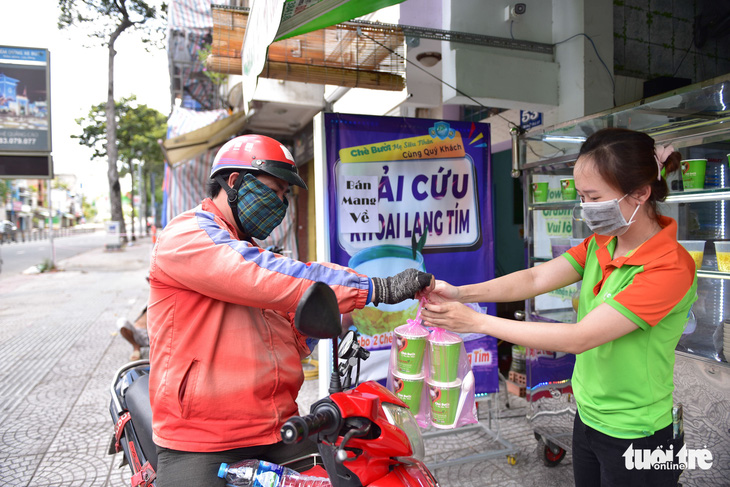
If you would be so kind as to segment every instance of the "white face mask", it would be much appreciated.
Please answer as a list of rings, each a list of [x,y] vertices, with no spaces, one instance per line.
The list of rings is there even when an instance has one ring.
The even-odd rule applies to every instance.
[[[586,223],[592,232],[600,235],[611,236],[619,236],[625,233],[633,222],[636,214],[641,205],[639,203],[627,223],[619,207],[619,202],[628,195],[624,195],[621,199],[614,199],[606,201],[596,202],[580,202],[580,217],[575,217],[575,206],[573,218]]]

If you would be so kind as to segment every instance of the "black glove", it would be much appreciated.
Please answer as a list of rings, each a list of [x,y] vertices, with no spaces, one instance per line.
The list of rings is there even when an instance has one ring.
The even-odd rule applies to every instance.
[[[373,285],[373,293],[372,302],[375,306],[381,303],[390,304],[395,304],[408,299],[413,299],[416,293],[429,285],[433,278],[432,274],[419,271],[413,268],[409,268],[393,276],[385,278],[379,278],[375,277],[371,278]]]

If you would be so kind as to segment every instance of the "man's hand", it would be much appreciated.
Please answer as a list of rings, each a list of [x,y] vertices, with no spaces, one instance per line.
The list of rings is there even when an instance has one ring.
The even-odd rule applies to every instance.
[[[432,285],[434,279],[432,274],[423,272],[410,268],[393,276],[385,278],[379,278],[375,277],[371,278],[373,283],[373,292],[372,303],[376,305],[381,303],[390,304],[395,304],[408,299],[414,299],[417,293],[426,287]]]

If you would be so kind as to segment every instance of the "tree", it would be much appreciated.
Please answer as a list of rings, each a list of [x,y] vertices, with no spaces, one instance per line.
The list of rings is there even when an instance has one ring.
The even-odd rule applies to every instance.
[[[98,213],[97,209],[94,202],[90,203],[87,201],[86,197],[82,197],[82,210],[84,217],[88,221],[94,221]]]
[[[121,34],[128,30],[138,30],[142,35],[142,41],[146,43],[156,43],[155,35],[161,34],[164,30],[167,7],[166,3],[161,3],[158,8],[143,0],[59,0],[60,13],[58,27],[62,29],[83,24],[93,24],[94,31],[90,36],[104,40],[108,49],[108,93],[105,108],[106,122],[116,120],[114,94],[114,72],[115,44]],[[106,138],[106,152],[108,167],[107,171],[110,193],[110,199],[112,219],[121,223],[121,231],[123,235],[127,234],[123,216],[117,162],[118,157],[117,128],[114,123],[107,123]]]
[[[157,188],[148,188],[145,183],[152,173],[156,175],[156,181],[161,182],[164,169],[163,155],[158,140],[164,139],[166,131],[166,117],[158,111],[143,104],[137,104],[135,95],[128,98],[123,98],[114,105],[115,121],[114,125],[116,134],[115,149],[117,156],[114,169],[117,174],[117,187],[119,176],[123,177],[128,173],[132,175],[133,190],[135,175],[141,164],[143,176],[138,186],[144,204],[148,199],[149,191],[156,191]],[[79,139],[81,144],[92,149],[94,158],[108,159],[108,131],[106,102],[92,106],[87,117],[75,120],[82,128],[82,135],[73,137]],[[145,203],[141,217],[150,215]],[[134,225],[130,234],[134,237]],[[120,206],[121,212],[121,194],[119,190]],[[121,161],[121,167],[116,166]]]
[[[10,193],[11,189],[10,183],[4,180],[0,179],[0,204],[5,204],[7,194]]]

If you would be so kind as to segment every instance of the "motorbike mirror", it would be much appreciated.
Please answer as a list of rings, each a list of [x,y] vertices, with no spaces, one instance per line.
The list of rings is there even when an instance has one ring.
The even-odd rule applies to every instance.
[[[348,330],[346,334],[341,338],[338,349],[338,354],[341,359],[349,359],[353,354],[354,349],[353,345],[356,339],[356,333],[352,330]]]
[[[335,293],[328,285],[322,282],[314,282],[305,292],[297,307],[294,321],[296,329],[305,335],[320,339],[333,338],[339,336],[342,330],[338,302]]]

